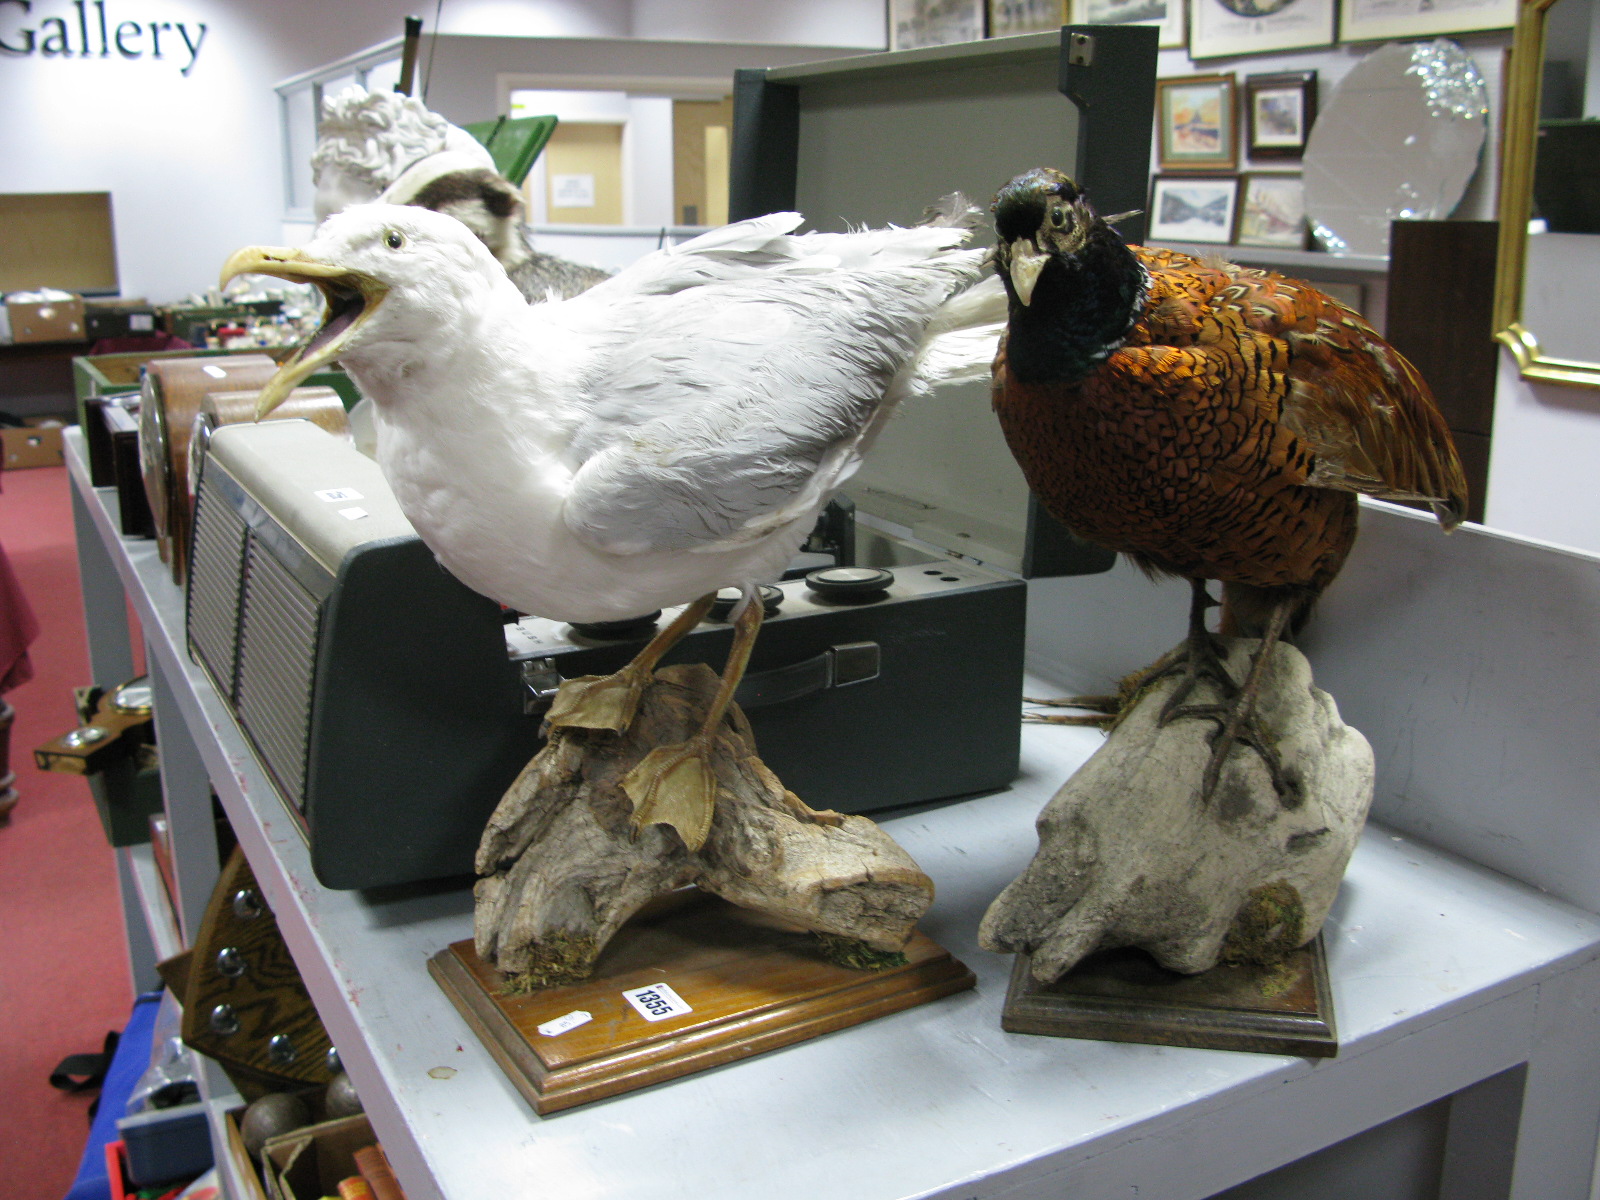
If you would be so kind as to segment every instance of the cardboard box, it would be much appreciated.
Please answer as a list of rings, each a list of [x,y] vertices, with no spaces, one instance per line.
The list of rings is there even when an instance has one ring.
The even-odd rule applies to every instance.
[[[61,424],[45,426],[25,425],[21,427],[0,428],[0,470],[14,470],[35,467],[63,465],[64,457]]]
[[[13,343],[81,341],[86,340],[85,309],[81,298],[75,297],[69,300],[32,303],[7,302],[6,306]]]
[[[266,1189],[256,1165],[247,1151],[240,1132],[245,1106],[229,1109],[224,1114],[228,1156],[231,1162],[233,1176],[238,1180],[243,1194],[235,1197],[234,1200],[268,1200]]]
[[[365,1114],[357,1115],[310,1126],[267,1140],[262,1151],[262,1173],[272,1200],[317,1200],[336,1195],[339,1181],[359,1173],[354,1162],[353,1153],[377,1142]]]

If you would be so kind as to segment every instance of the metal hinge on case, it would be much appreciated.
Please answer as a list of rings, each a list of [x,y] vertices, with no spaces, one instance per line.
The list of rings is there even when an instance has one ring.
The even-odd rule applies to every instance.
[[[524,715],[538,715],[550,707],[561,685],[564,681],[551,658],[536,658],[523,661],[521,665],[521,680],[524,687],[523,702]]]

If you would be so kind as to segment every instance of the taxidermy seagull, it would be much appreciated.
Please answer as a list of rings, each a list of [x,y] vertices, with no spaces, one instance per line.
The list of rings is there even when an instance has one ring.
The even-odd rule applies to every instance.
[[[656,748],[625,779],[636,826],[671,823],[694,850],[709,832],[716,788],[709,755],[763,617],[756,587],[780,576],[829,497],[854,471],[896,404],[939,383],[987,377],[1007,308],[1001,284],[982,275],[985,251],[962,249],[978,212],[952,195],[915,227],[796,235],[800,214],[776,214],[735,223],[649,255],[578,297],[529,305],[479,238],[457,220],[413,206],[359,205],[328,219],[303,249],[248,247],[228,260],[223,279],[250,272],[317,284],[327,300],[326,321],[260,394],[259,419],[313,371],[336,358],[375,403],[378,460],[407,518],[444,565],[467,585],[517,611],[573,622],[619,621],[680,603],[689,606],[617,674],[570,681],[548,716],[550,726],[624,730],[659,659],[703,618],[719,588],[740,587],[733,647],[708,717],[686,744]]]

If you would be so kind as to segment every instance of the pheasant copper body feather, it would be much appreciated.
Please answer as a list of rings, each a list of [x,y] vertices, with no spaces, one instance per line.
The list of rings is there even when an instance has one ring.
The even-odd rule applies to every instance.
[[[1133,557],[1145,570],[1224,584],[1223,633],[1259,633],[1301,623],[1344,562],[1356,535],[1357,494],[1429,502],[1447,530],[1461,521],[1466,484],[1447,428],[1418,372],[1357,314],[1310,286],[1278,275],[1169,251],[1126,246],[1064,174],[1038,169],[1011,181],[996,198],[997,263],[1011,299],[1009,325],[995,362],[994,406],[1011,449],[1045,507],[1077,534]]]

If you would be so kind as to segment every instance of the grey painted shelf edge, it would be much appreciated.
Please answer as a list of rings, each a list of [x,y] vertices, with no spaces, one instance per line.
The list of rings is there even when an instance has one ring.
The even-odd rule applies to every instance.
[[[1249,246],[1234,244],[1208,244],[1180,242],[1150,238],[1149,246],[1173,249],[1199,257],[1218,255],[1236,264],[1311,272],[1321,275],[1384,276],[1388,274],[1389,262],[1388,256],[1354,255],[1337,255],[1312,251]]]

